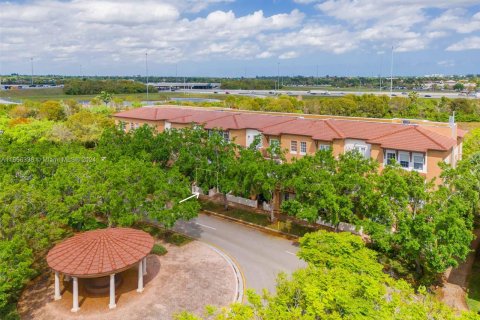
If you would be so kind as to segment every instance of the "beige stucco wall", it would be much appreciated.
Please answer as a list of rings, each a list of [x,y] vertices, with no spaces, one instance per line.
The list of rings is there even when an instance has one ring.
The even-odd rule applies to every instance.
[[[181,129],[189,127],[191,127],[191,124],[177,123],[171,122],[171,128],[176,129]]]
[[[427,171],[425,175],[428,180],[430,180],[436,177],[439,177],[441,173],[441,168],[437,164],[447,157],[451,156],[451,151],[438,151],[430,150],[427,154],[427,160],[426,158],[427,167]],[[439,179],[437,179],[436,184],[440,183]]]
[[[316,151],[316,144],[314,140],[310,137],[306,136],[294,135],[281,135],[280,144],[281,142],[281,148],[287,150],[285,156],[286,160],[290,162],[294,158],[300,158],[304,156],[300,154],[300,142],[306,142],[307,146],[307,154],[313,155]],[[291,141],[297,141],[297,153],[293,155],[290,151]]]
[[[384,156],[383,151],[384,153],[383,148],[380,147],[380,145],[372,144],[371,147],[371,151],[370,155],[372,159],[376,160],[379,164],[379,169],[381,170],[383,167]]]
[[[337,158],[339,155],[344,153],[345,144],[345,140],[341,139],[334,139],[332,145],[333,156]]]
[[[231,141],[236,143],[236,144],[241,146],[244,147],[246,146],[246,129],[241,129],[237,130],[229,130],[230,138]]]

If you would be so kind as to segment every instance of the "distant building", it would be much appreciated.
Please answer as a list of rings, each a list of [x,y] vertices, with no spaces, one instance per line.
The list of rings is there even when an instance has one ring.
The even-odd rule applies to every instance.
[[[147,85],[156,87],[159,91],[172,91],[180,89],[205,89],[209,90],[213,89],[220,88],[221,84],[219,83],[204,83],[182,82],[160,82],[158,83],[150,83]]]

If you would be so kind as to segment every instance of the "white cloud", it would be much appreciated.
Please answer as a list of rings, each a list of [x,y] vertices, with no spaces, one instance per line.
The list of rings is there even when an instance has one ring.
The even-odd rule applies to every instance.
[[[289,51],[284,53],[283,53],[279,55],[279,59],[290,59],[295,58],[299,56],[299,53],[295,51]]]
[[[146,51],[151,55],[153,62],[158,61],[170,63],[182,60],[195,60],[219,57],[250,59],[266,51],[262,44],[256,43],[255,37],[274,32],[281,32],[300,26],[304,18],[304,14],[298,10],[267,16],[261,10],[242,16],[236,16],[233,11],[214,11],[192,19],[184,18],[182,13],[201,10],[210,3],[227,2],[220,0],[184,0],[142,1],[141,6],[137,1],[131,0],[114,1],[74,0],[69,2],[56,0],[48,0],[26,3],[0,3],[1,37],[0,42],[2,54],[0,61],[20,60],[33,56],[38,60],[49,61],[76,61],[84,58],[99,64],[118,60],[129,61],[141,61]]]
[[[116,61],[127,64],[143,62],[145,52],[149,53],[152,63],[175,63],[179,61],[189,61],[241,59],[290,59],[322,52],[338,54],[362,52],[366,53],[389,52],[393,45],[396,52],[408,52],[430,49],[439,39],[443,42],[461,34],[470,36],[449,46],[448,51],[478,49],[478,36],[475,32],[480,31],[480,12],[472,12],[471,6],[479,4],[477,0],[294,0],[299,9],[271,15],[259,10],[239,15],[237,11],[221,6],[235,0],[34,0],[18,2],[4,2],[0,2],[0,62],[2,66],[8,65],[11,69],[32,57],[41,65],[53,62],[75,64],[83,63],[99,66],[108,66]],[[308,6],[317,9],[321,15],[307,15],[301,11]]]
[[[438,61],[437,63],[439,66],[448,67],[453,67],[455,66],[455,62],[452,60],[440,60],[442,61]]]
[[[471,36],[473,37],[468,37],[463,39],[460,41],[449,46],[446,50],[449,51],[454,51],[475,50],[480,50],[480,36]]]
[[[480,11],[470,17],[468,13],[465,9],[458,8],[448,10],[443,13],[438,17],[432,20],[429,25],[428,28],[432,30],[452,30],[458,33],[462,33],[464,34],[471,33],[476,31],[480,31]]]

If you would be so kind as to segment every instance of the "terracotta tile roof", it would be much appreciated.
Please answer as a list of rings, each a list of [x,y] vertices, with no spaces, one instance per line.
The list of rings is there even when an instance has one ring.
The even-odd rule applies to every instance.
[[[457,142],[449,136],[434,132],[428,129],[428,126],[411,125],[354,119],[355,120],[333,119],[305,119],[296,115],[277,115],[257,113],[250,113],[238,111],[184,108],[172,106],[163,106],[161,107],[146,107],[134,109],[116,114],[115,117],[124,118],[135,118],[149,120],[165,120],[176,123],[196,123],[204,125],[206,129],[221,128],[226,130],[237,129],[256,129],[268,135],[279,135],[286,134],[308,136],[315,140],[329,141],[349,138],[363,140],[369,143],[379,144],[385,148],[415,151],[438,150],[448,150]],[[465,131],[458,129],[458,137],[463,137]]]
[[[146,232],[129,228],[109,228],[89,231],[77,234],[56,245],[47,255],[47,263],[54,270],[68,275],[82,278],[91,277],[98,277],[125,270],[133,266],[150,253],[154,243],[153,238]]]
[[[277,135],[287,134],[309,136],[316,140],[328,141],[332,141],[334,139],[341,139],[342,137],[341,133],[330,125],[326,120],[317,120],[297,118],[284,123],[266,127],[262,129],[265,134],[279,136]]]
[[[457,136],[462,138],[469,132],[466,130],[462,130],[464,129],[457,128]]]
[[[406,128],[402,130],[398,130],[392,133],[386,134],[373,139],[368,140],[369,143],[380,144],[382,148],[412,151],[425,152],[428,150],[439,150],[441,151],[448,150],[453,147],[456,143],[455,139],[444,136],[424,128],[417,126],[406,126]]]

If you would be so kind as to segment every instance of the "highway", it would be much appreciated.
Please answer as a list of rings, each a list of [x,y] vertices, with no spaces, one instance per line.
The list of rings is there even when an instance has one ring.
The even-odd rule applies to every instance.
[[[280,95],[299,96],[326,97],[340,97],[349,94],[358,95],[371,94],[379,96],[384,95],[390,96],[390,91],[351,91],[321,90],[308,91],[304,90],[240,90],[218,89],[180,89],[175,92],[198,94],[214,94],[223,95],[227,94],[248,96],[257,97],[263,97]],[[420,98],[425,98],[438,99],[442,97],[452,98],[470,98],[474,99],[477,97],[469,96],[455,92],[432,92],[423,91],[417,92]],[[404,97],[408,97],[409,91],[398,92],[394,91],[392,96]]]
[[[258,230],[213,216],[203,214],[199,214],[198,218],[193,219],[187,222],[183,221],[178,221],[175,226],[174,230],[188,235],[194,238],[212,245],[218,248],[227,254],[236,261],[244,276],[246,283],[246,288],[252,288],[261,294],[263,287],[274,292],[277,274],[282,271],[289,273],[306,265],[304,262],[297,258],[296,254],[298,247],[291,241],[264,233]]]

